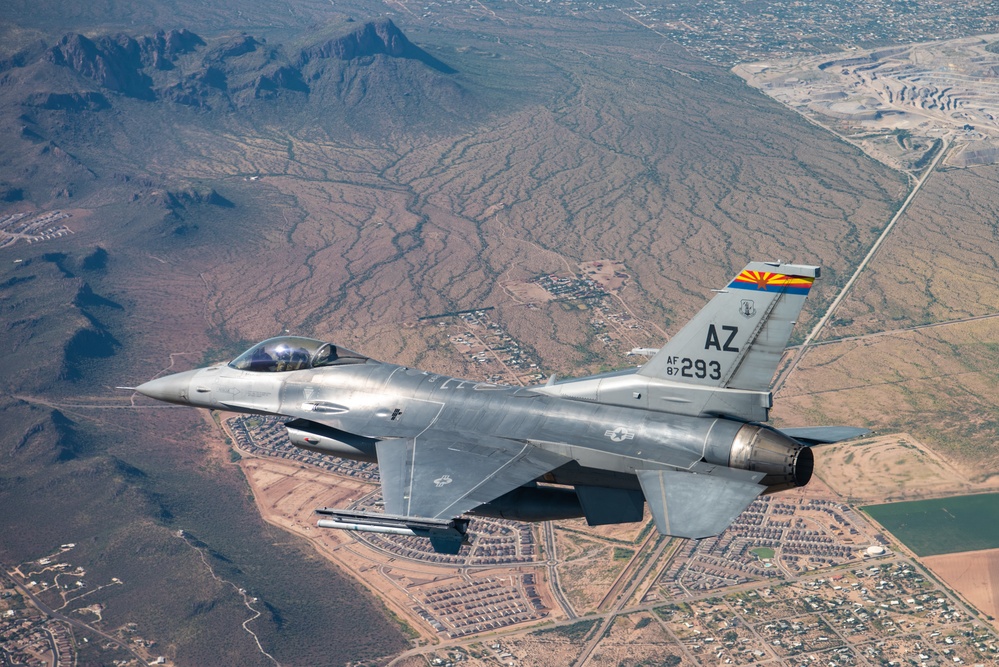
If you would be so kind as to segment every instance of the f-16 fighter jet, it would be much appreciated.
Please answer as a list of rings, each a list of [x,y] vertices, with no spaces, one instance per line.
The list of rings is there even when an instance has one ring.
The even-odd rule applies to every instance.
[[[646,503],[660,534],[699,539],[721,533],[758,495],[806,485],[814,469],[810,445],[835,442],[865,434],[864,428],[822,427],[777,430],[764,424],[773,401],[769,386],[803,304],[820,267],[766,262],[751,262],[641,368],[527,387],[515,387],[458,379],[377,360],[327,342],[290,335],[265,340],[230,362],[153,379],[136,388],[141,394],[172,403],[221,410],[290,417],[286,425],[292,444],[306,450],[379,464],[385,513],[320,508],[321,527],[428,537],[437,552],[456,554],[467,540],[468,514],[531,521],[584,517],[592,525],[641,521]]]

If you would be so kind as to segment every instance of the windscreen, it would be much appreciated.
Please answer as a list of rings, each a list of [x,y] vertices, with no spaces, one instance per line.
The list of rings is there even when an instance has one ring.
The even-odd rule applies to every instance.
[[[283,336],[266,340],[249,349],[230,363],[230,367],[240,370],[256,372],[283,372],[338,365],[364,363],[368,358],[349,350],[319,340],[293,336]]]

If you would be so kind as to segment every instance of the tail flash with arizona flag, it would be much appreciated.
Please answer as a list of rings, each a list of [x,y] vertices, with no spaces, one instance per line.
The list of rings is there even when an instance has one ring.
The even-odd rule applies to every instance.
[[[768,390],[795,323],[814,280],[819,277],[819,267],[765,262],[752,262],[722,290],[644,366],[638,371],[640,375],[695,385],[763,392]]]
[[[740,273],[729,285],[729,289],[739,289],[753,291],[772,291],[780,289],[789,294],[807,295],[815,279],[811,276],[802,276],[766,271],[751,270],[747,268]]]

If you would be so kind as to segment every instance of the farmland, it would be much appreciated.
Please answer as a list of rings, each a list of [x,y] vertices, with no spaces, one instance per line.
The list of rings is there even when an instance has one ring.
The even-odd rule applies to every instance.
[[[921,557],[987,549],[999,547],[999,493],[976,495],[868,506],[861,508],[917,555]]]
[[[986,550],[957,554],[934,556],[923,559],[924,564],[936,573],[940,578],[993,620],[999,617],[999,550]]]

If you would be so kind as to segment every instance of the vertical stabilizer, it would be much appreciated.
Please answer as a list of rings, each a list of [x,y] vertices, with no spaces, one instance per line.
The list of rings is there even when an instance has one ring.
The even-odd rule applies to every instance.
[[[638,371],[640,375],[694,385],[765,392],[769,387],[796,320],[813,283],[820,273],[820,267],[764,262],[752,262],[722,290],[644,366]]]

